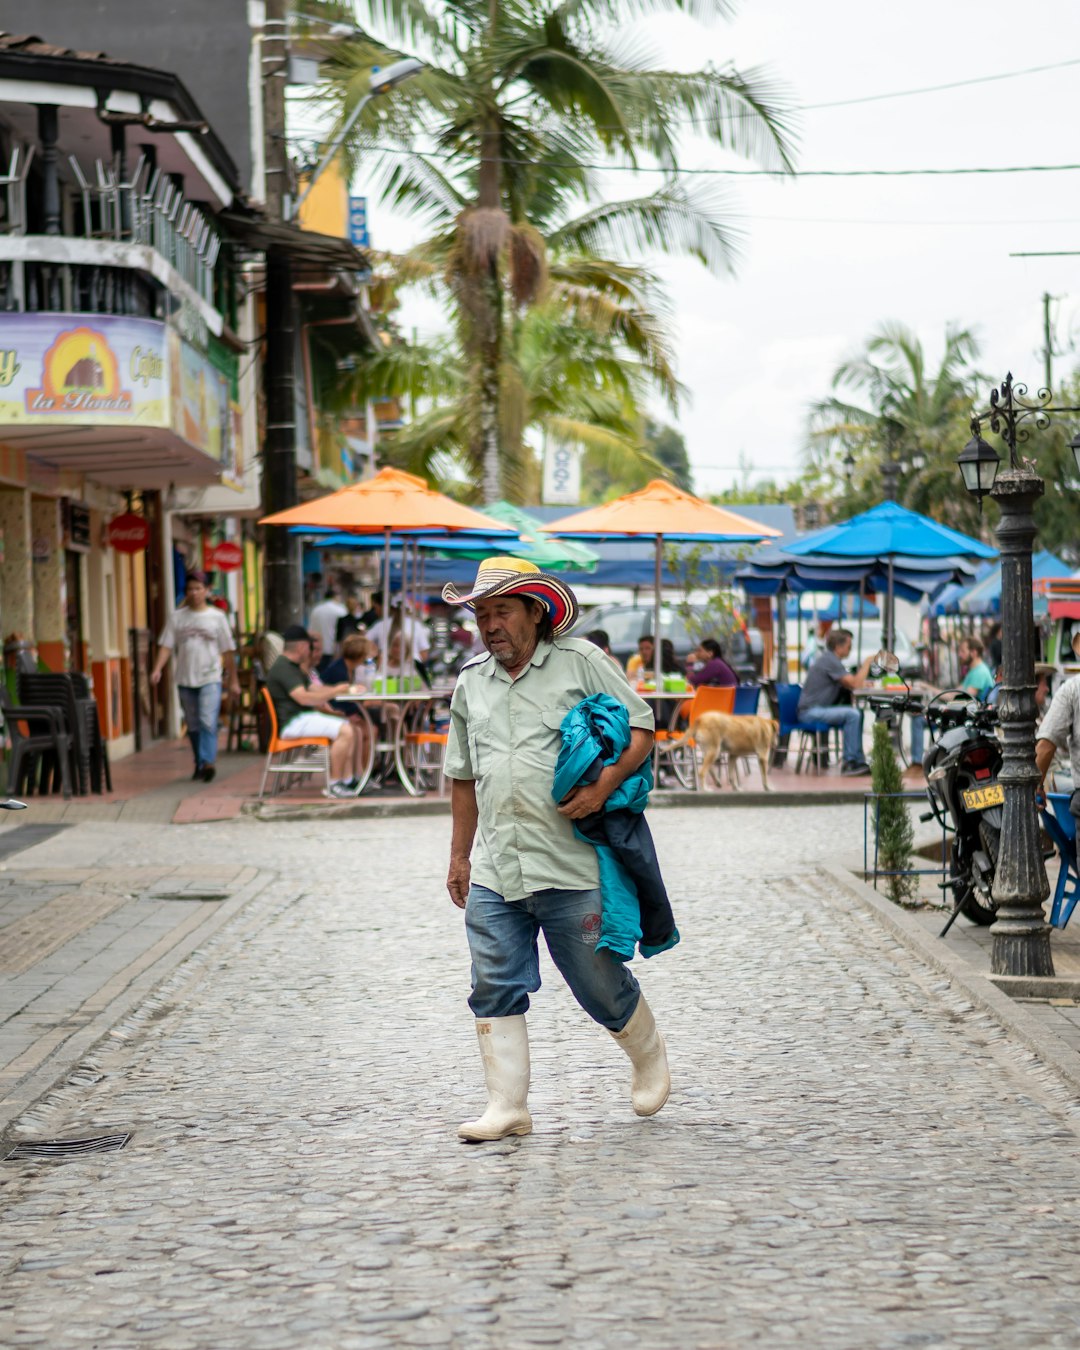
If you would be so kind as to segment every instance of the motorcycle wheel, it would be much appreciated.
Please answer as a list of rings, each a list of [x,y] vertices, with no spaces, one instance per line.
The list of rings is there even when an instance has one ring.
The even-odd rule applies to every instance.
[[[982,897],[970,881],[970,867],[962,875],[957,877],[953,884],[954,903],[961,913],[972,922],[980,926],[990,926],[996,920],[996,909],[983,903]],[[995,836],[992,849],[989,840],[985,837],[989,832],[980,825],[980,839],[996,869],[997,858],[997,841]],[[953,840],[951,861],[953,874],[957,875],[959,842]]]

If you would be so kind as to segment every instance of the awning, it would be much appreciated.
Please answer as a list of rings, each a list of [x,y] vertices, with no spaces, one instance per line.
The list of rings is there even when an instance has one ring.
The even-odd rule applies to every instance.
[[[268,221],[233,211],[225,211],[216,218],[224,230],[247,247],[264,252],[275,250],[286,252],[294,263],[313,265],[327,270],[340,269],[353,272],[370,270],[369,256],[345,239],[300,228],[294,224]]]

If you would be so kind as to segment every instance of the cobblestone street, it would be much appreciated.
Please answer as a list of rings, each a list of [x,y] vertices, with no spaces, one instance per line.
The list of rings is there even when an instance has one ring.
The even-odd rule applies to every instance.
[[[29,867],[254,868],[271,878],[119,1025],[65,1085],[21,1116],[15,1135],[52,1138],[132,1130],[125,1150],[62,1163],[11,1162],[0,1165],[0,1345],[43,1347],[164,1347],[168,1350],[543,1345],[704,1347],[1075,1347],[1080,1340],[1080,1307],[1073,1289],[1080,1246],[1080,1105],[1058,1080],[815,868],[858,850],[860,806],[754,810],[664,810],[651,819],[684,943],[638,971],[669,1045],[674,1086],[669,1106],[649,1121],[631,1114],[627,1059],[574,1005],[547,960],[531,1016],[534,1135],[500,1144],[464,1147],[453,1130],[482,1106],[482,1078],[466,999],[468,960],[461,918],[442,889],[450,825],[447,817],[270,825],[246,820],[204,825],[81,824],[21,855]]]

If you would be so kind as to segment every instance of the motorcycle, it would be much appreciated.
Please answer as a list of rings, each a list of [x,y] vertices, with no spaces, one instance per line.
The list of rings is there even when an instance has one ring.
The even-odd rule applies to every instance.
[[[910,695],[868,701],[880,717],[909,712],[924,716],[931,737],[923,758],[930,811],[919,817],[923,823],[934,819],[951,835],[949,877],[941,885],[953,895],[953,910],[939,936],[945,936],[960,913],[978,925],[987,926],[995,922],[996,906],[992,892],[999,853],[1003,816],[1004,790],[997,780],[1004,756],[996,731],[998,720],[996,708],[972,700],[965,690],[947,690],[936,695],[924,708],[921,700]],[[890,672],[891,664],[882,653],[881,669]]]

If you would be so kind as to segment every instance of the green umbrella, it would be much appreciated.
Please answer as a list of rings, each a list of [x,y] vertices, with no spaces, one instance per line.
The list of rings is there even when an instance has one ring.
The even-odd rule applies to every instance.
[[[497,541],[497,549],[500,554],[528,560],[542,568],[554,571],[571,571],[590,572],[595,571],[600,555],[583,544],[566,539],[554,538],[543,533],[542,522],[519,507],[504,500],[483,508],[485,514],[518,531],[518,540]],[[493,544],[478,548],[458,547],[456,539],[453,550],[439,550],[442,556],[482,560],[493,555]],[[461,536],[460,543],[465,544],[466,540]]]

